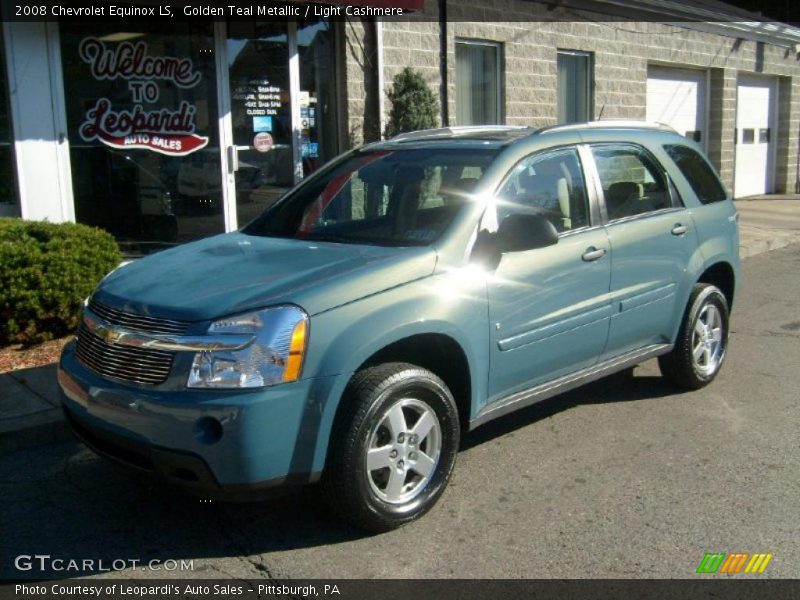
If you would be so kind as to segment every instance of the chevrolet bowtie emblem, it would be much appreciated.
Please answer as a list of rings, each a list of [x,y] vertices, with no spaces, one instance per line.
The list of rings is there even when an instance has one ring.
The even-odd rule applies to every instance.
[[[105,328],[101,330],[101,336],[104,341],[110,344],[114,344],[120,340],[123,335],[121,332],[116,331],[112,329],[107,329]]]

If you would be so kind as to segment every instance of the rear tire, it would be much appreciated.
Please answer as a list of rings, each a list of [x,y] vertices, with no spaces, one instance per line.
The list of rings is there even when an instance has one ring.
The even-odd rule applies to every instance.
[[[691,390],[697,390],[709,384],[717,375],[723,363],[727,348],[729,328],[729,310],[727,300],[720,289],[710,284],[699,283],[694,286],[673,350],[668,354],[659,357],[659,364],[662,375],[680,388]]]
[[[348,385],[333,430],[327,465],[322,480],[322,488],[331,509],[339,516],[356,527],[372,532],[388,531],[421,517],[435,504],[445,489],[454,466],[459,445],[460,425],[456,404],[446,385],[434,373],[408,363],[387,363],[365,369],[355,375]]]

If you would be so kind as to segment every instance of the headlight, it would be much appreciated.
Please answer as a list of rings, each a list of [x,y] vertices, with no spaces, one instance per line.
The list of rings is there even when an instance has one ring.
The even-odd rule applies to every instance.
[[[194,358],[187,384],[191,388],[256,388],[299,379],[302,369],[308,334],[308,317],[304,311],[294,306],[282,306],[233,316],[213,322],[206,334],[223,339],[226,334],[251,334],[255,336],[253,343],[237,351],[209,351],[197,353]]]

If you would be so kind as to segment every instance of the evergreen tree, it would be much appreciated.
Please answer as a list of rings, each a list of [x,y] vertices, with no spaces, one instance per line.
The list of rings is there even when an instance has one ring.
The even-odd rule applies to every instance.
[[[421,74],[410,67],[405,67],[394,79],[392,88],[387,94],[392,104],[386,134],[388,138],[401,133],[436,127],[438,123],[438,102]]]

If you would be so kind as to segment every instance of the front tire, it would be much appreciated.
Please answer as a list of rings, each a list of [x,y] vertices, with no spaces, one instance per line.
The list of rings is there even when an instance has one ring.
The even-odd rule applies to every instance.
[[[674,384],[684,389],[697,390],[712,382],[720,370],[726,354],[729,330],[729,309],[727,301],[721,290],[713,285],[700,283],[695,285],[689,300],[674,348],[670,353],[659,357],[659,364],[662,374]]]
[[[335,421],[327,466],[323,475],[322,486],[331,509],[346,521],[359,528],[373,532],[388,531],[418,518],[431,509],[445,489],[454,466],[459,444],[460,427],[457,408],[452,395],[442,380],[429,371],[407,363],[388,363],[365,369],[354,376],[347,388],[341,409]]]

